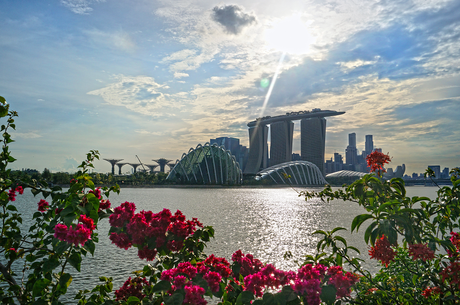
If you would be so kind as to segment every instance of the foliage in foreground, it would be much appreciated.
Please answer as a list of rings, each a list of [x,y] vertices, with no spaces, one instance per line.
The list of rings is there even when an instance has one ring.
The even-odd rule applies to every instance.
[[[301,193],[308,199],[318,196],[324,200],[340,199],[354,201],[363,207],[365,213],[356,216],[351,225],[351,231],[358,231],[365,223],[364,240],[371,245],[369,255],[382,262],[381,270],[374,275],[363,269],[359,260],[350,257],[350,251],[358,251],[335,233],[345,229],[337,228],[329,232],[317,231],[322,236],[315,256],[307,256],[297,271],[282,271],[238,250],[232,256],[231,263],[224,258],[204,254],[205,245],[214,235],[213,229],[202,224],[196,219],[189,220],[179,211],[173,213],[166,209],[160,212],[144,211],[136,212],[135,203],[126,202],[113,209],[108,198],[111,192],[119,192],[119,187],[97,188],[88,172],[94,160],[100,157],[97,151],[91,151],[70,184],[69,191],[63,192],[59,187],[49,188],[46,183],[30,179],[23,180],[11,175],[8,164],[15,161],[8,148],[12,141],[7,129],[15,128],[14,119],[18,113],[9,110],[9,105],[0,96],[0,117],[6,119],[6,124],[2,126],[2,151],[0,155],[0,220],[2,224],[0,240],[0,283],[4,289],[0,290],[0,301],[5,304],[62,304],[60,300],[72,282],[72,272],[81,271],[82,255],[93,254],[98,241],[97,228],[99,222],[107,218],[111,226],[109,239],[117,246],[124,249],[137,248],[139,258],[153,262],[134,274],[114,293],[111,277],[100,277],[101,284],[90,290],[81,290],[74,299],[80,304],[163,304],[170,305],[191,304],[204,305],[211,299],[223,305],[238,304],[270,305],[325,304],[451,304],[459,302],[460,240],[458,233],[460,211],[458,202],[460,179],[452,176],[453,187],[443,187],[438,192],[438,198],[434,200],[422,197],[407,197],[402,179],[382,180],[383,165],[390,161],[388,156],[375,154],[368,160],[378,175],[368,175],[344,188],[334,192],[329,186],[319,193]],[[39,200],[29,230],[23,230],[22,217],[14,204],[16,196],[20,195],[29,189],[35,195],[41,194],[44,199]]]

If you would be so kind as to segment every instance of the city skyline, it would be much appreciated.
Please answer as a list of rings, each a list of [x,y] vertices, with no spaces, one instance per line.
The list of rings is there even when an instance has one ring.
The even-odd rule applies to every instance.
[[[453,0],[439,0],[392,2],[347,1],[341,2],[312,0],[215,2],[206,0],[184,1],[69,0],[25,1],[0,1],[1,30],[0,35],[0,93],[18,114],[16,131],[10,133],[16,142],[11,144],[12,155],[19,160],[11,164],[12,169],[30,168],[74,172],[89,150],[95,149],[101,153],[101,160],[94,163],[98,172],[111,172],[111,165],[102,159],[124,158],[123,162],[137,163],[136,154],[142,160],[165,158],[176,161],[192,147],[216,137],[231,137],[241,139],[241,145],[249,147],[247,123],[258,117],[271,116],[317,108],[344,111],[344,115],[328,119],[325,143],[325,160],[337,153],[344,155],[348,133],[356,132],[358,152],[365,149],[365,135],[374,135],[374,147],[380,147],[393,158],[390,166],[406,163],[406,173],[423,172],[428,165],[440,164],[442,168],[460,166],[460,132],[456,128],[460,114],[460,40],[460,2]],[[300,153],[300,124],[294,124],[292,153]]]

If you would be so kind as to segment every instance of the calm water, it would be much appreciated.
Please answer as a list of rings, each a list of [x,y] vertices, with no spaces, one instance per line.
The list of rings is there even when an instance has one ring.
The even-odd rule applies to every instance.
[[[316,229],[328,230],[341,225],[349,230],[352,219],[364,211],[357,204],[338,200],[327,203],[316,199],[305,201],[303,197],[299,197],[295,190],[288,188],[264,188],[195,189],[163,188],[146,189],[124,188],[120,194],[111,196],[112,208],[126,201],[135,202],[138,211],[149,210],[156,212],[168,207],[173,213],[179,209],[189,218],[196,217],[204,224],[213,226],[215,230],[215,238],[208,245],[206,253],[225,257],[230,260],[231,254],[240,249],[245,253],[251,253],[263,262],[272,263],[279,269],[296,269],[295,259],[300,259],[303,255],[315,253],[318,237],[311,235]],[[80,289],[95,287],[99,276],[111,276],[114,280],[114,289],[118,289],[134,270],[140,270],[147,263],[137,258],[137,251],[133,249],[125,250],[115,247],[108,238],[108,220],[103,220],[98,224],[99,240],[94,257],[86,257],[82,263],[82,271],[79,275],[75,270],[69,270],[75,279],[69,288],[69,298]],[[39,198],[35,198],[30,194],[25,193],[17,198],[18,207],[25,215],[24,224],[36,209]],[[367,259],[367,247],[363,241],[362,232],[352,234],[342,231],[349,244],[361,249],[361,258]],[[435,197],[436,187],[413,186],[407,188],[409,196],[422,196]],[[284,260],[283,256],[286,251],[292,251],[294,259]]]

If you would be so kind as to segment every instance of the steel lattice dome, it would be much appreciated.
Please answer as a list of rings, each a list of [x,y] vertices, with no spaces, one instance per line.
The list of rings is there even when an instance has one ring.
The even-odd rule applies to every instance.
[[[195,149],[191,148],[187,154],[183,154],[180,160],[177,160],[176,164],[166,179],[180,184],[214,184],[218,185],[225,184],[233,185],[242,183],[242,172],[238,163],[233,155],[222,146],[216,144],[210,145],[208,142],[203,145],[199,144]]]
[[[265,169],[257,173],[257,180],[268,180],[275,184],[305,185],[323,185],[328,184],[321,172],[319,168],[314,164],[310,162],[306,161],[290,161],[272,166]]]

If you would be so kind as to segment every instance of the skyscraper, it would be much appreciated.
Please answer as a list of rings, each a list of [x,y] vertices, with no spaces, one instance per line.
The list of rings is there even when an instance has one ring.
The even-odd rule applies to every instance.
[[[311,162],[317,166],[323,174],[325,173],[324,168],[325,145],[326,127],[326,119],[323,117],[312,117],[314,118],[302,119],[301,122],[301,156],[302,160]]]
[[[373,152],[373,147],[374,149],[373,142],[373,136],[371,135],[366,135],[365,138],[365,157],[371,153]]]
[[[272,123],[271,122],[270,129],[271,142],[270,147],[270,166],[290,161],[292,160],[292,147],[293,137],[294,123],[291,121],[281,121]]]
[[[284,115],[262,117],[248,123],[249,139],[250,144],[248,162],[243,173],[248,174],[255,174],[268,166],[268,148],[267,143],[268,133],[268,129],[267,125],[271,125],[271,152],[272,164],[287,162],[292,160],[293,130],[293,121],[297,120],[301,120],[301,159],[314,163],[324,173],[325,138],[326,130],[326,121],[325,117],[340,115],[346,113],[329,110],[323,110],[316,108],[310,111],[289,112]]]
[[[245,172],[254,174],[264,168],[268,167],[268,147],[267,143],[268,131],[268,127],[264,124],[257,124],[254,126],[250,126],[249,129],[249,151],[248,162],[245,169]]]
[[[351,170],[355,170],[355,166],[357,163],[357,157],[356,138],[356,133],[352,133],[348,135],[349,140],[349,144],[346,149],[346,163],[347,167]]]
[[[216,144],[219,146],[224,146],[226,150],[229,150],[234,157],[235,155],[235,158],[239,165],[242,171],[243,170],[244,170],[247,160],[248,156],[248,149],[244,146],[240,145],[240,141],[238,138],[224,137],[220,137],[215,139],[210,139],[210,144]]]

